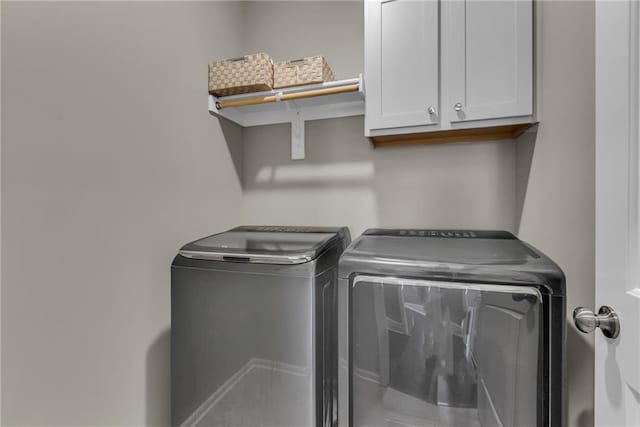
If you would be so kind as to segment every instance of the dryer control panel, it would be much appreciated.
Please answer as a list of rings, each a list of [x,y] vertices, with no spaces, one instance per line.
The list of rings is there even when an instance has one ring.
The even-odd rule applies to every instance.
[[[369,229],[363,235],[384,236],[419,237],[438,238],[453,238],[506,239],[517,239],[514,235],[506,231],[480,230],[457,230],[435,229]]]

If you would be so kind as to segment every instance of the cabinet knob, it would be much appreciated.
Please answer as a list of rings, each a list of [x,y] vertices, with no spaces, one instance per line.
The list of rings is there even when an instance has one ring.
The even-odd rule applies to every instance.
[[[462,104],[459,102],[457,102],[454,106],[454,110],[457,112],[461,111],[462,109]]]
[[[435,108],[433,106],[429,106],[427,110],[429,114],[430,115],[434,115],[436,112]]]

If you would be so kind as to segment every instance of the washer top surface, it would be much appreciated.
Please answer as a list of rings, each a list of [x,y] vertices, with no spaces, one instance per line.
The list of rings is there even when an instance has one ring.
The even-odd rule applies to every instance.
[[[336,242],[348,238],[348,231],[344,228],[281,226],[240,226],[225,232],[212,235],[189,243],[182,247],[179,254],[188,258],[220,261],[261,263],[272,264],[298,264],[308,262],[319,256],[322,251]]]
[[[553,294],[564,294],[564,275],[558,266],[541,252],[505,231],[397,229],[369,229],[353,242],[343,254],[340,264],[340,277],[347,278],[356,273],[361,273],[423,278],[424,277],[451,281],[462,280],[474,282],[545,285]]]

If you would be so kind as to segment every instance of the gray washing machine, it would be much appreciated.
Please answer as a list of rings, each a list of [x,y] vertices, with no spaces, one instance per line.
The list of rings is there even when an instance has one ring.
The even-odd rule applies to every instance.
[[[505,231],[401,230],[370,229],[352,243],[341,257],[339,291],[339,414],[340,426],[363,427],[438,426],[499,426],[510,427],[563,426],[565,394],[563,382],[565,334],[565,277],[559,267],[545,255]]]
[[[340,255],[350,242],[348,228],[243,226],[184,245],[173,261],[171,272],[171,396],[172,426],[269,426],[290,427],[311,426],[323,427],[335,425],[337,417],[337,268]]]

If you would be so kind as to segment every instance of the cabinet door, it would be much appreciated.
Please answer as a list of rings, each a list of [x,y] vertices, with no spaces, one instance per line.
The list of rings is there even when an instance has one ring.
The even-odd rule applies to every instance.
[[[533,34],[532,0],[505,0],[497,1],[475,0],[456,0],[443,2],[443,30],[445,35],[443,42],[443,72],[446,77],[446,96],[443,107],[451,122],[527,116],[532,114]]]
[[[437,124],[439,99],[439,56],[439,2],[430,0],[425,1],[405,0],[365,1],[365,58],[366,130]]]

